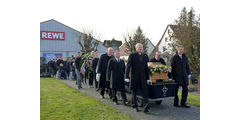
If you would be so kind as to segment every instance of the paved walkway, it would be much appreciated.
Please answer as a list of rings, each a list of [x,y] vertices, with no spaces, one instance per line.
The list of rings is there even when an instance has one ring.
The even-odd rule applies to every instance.
[[[160,104],[162,105],[157,105],[154,103],[150,103],[151,108],[151,112],[146,114],[143,112],[142,108],[138,108],[142,111],[140,112],[135,112],[130,105],[128,106],[124,106],[122,102],[123,101],[118,101],[119,105],[114,105],[112,101],[112,100],[109,99],[108,95],[105,95],[105,99],[102,99],[100,93],[95,91],[97,90],[94,88],[89,88],[88,85],[84,84],[82,84],[83,89],[80,89],[80,91],[86,94],[103,102],[104,103],[109,105],[118,110],[122,113],[127,115],[137,120],[200,120],[200,108],[198,107],[192,106],[189,109],[180,107],[181,108],[177,108],[172,105],[173,101],[169,100],[165,100]],[[60,80],[65,83],[72,88],[78,89],[77,88],[76,81],[68,80]],[[131,96],[127,95],[128,100],[131,100]]]

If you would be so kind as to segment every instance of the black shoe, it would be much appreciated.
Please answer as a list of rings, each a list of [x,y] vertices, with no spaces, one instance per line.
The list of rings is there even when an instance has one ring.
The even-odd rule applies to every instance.
[[[144,113],[146,113],[150,112],[150,108],[149,104],[146,104],[144,107]]]
[[[186,108],[190,108],[191,107],[186,104],[181,104],[181,106]]]
[[[179,104],[174,104],[174,107],[180,107]]]
[[[137,108],[133,108],[135,112],[139,112],[139,109]]]
[[[104,96],[102,96],[102,99],[104,99]]]
[[[148,108],[146,109],[144,109],[144,113],[146,113],[150,112],[150,109]]]

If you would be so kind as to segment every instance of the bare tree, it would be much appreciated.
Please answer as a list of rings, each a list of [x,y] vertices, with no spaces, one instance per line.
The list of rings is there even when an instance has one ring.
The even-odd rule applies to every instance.
[[[86,53],[93,51],[97,51],[98,46],[102,37],[103,36],[95,31],[93,30],[95,29],[91,29],[88,27],[82,27],[82,29],[80,31],[83,33],[82,36],[79,36],[78,43],[81,47],[81,49],[82,47],[81,52]]]

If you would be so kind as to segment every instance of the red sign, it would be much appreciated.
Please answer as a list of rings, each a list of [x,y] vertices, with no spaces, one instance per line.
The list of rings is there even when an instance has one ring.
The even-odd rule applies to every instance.
[[[61,32],[47,31],[40,31],[40,38],[43,40],[65,40],[65,32]]]

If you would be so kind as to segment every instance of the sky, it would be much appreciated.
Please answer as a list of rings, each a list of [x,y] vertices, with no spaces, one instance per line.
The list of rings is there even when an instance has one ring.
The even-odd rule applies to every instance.
[[[109,40],[113,38],[117,40],[124,40],[124,36],[128,33],[133,33],[139,25],[145,34],[151,41],[155,46],[160,39],[167,25],[173,23],[174,20],[178,18],[181,10],[185,6],[189,11],[192,6],[194,9],[196,14],[200,14],[200,8],[199,1],[193,0],[75,0],[77,1],[70,0],[63,2],[59,0],[53,0],[49,1],[45,0],[42,0],[40,4],[43,7],[39,16],[40,18],[40,22],[45,21],[50,19],[54,19],[75,29],[80,31],[84,28],[94,31],[95,35],[100,36],[102,42],[104,40]]]

